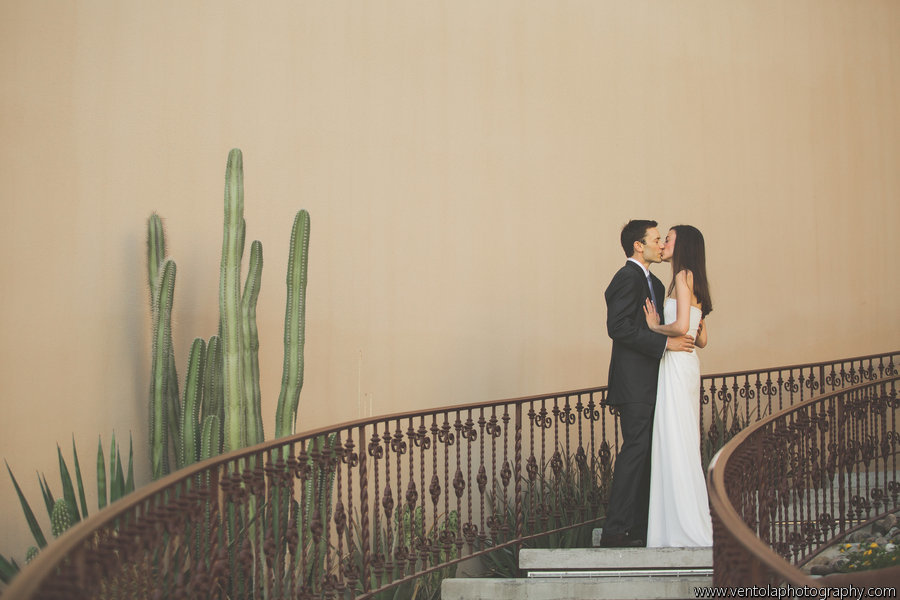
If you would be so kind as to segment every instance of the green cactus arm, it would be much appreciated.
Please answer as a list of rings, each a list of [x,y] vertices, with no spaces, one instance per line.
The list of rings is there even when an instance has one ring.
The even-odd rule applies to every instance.
[[[62,482],[64,500],[69,504],[69,508],[70,518],[75,522],[79,521],[77,503],[73,483],[66,463],[62,455],[60,447],[57,445],[59,465],[61,484]]]
[[[260,289],[263,264],[262,244],[256,239],[251,245],[248,272],[241,303],[242,317],[244,385],[248,439],[248,446],[260,443],[265,440],[261,411],[261,397],[259,376],[259,344],[256,311]]]
[[[245,446],[247,437],[242,363],[243,355],[242,348],[243,344],[240,311],[240,274],[243,238],[245,227],[243,221],[243,184],[242,157],[240,149],[232,149],[227,161],[224,207],[223,245],[220,272],[220,287],[219,294],[221,334],[223,355],[224,402],[225,406],[224,445],[227,452]]]
[[[174,261],[166,259],[159,282],[156,307],[153,312],[156,317],[153,325],[152,358],[150,388],[150,447],[152,475],[155,480],[168,473],[168,429],[167,420],[169,412],[168,398],[170,371],[169,359],[171,351],[171,313],[176,275],[176,266]]]
[[[102,444],[102,438],[98,437],[97,466],[97,478],[98,500],[98,510],[102,510],[107,504],[107,486],[105,460]]]
[[[220,425],[218,415],[209,415],[204,418],[202,426],[200,459],[204,460],[218,454],[220,446]]]
[[[77,488],[82,512],[81,517],[86,519],[88,516],[88,509],[84,489],[83,481],[76,447],[73,434],[72,443]]]
[[[158,280],[160,273],[160,269],[165,258],[165,235],[162,221],[157,213],[152,213],[148,220],[147,249],[148,280],[151,298],[151,307],[156,304],[156,295],[158,287]]]
[[[216,389],[220,387],[217,379],[221,379],[221,357],[219,353],[220,338],[216,335],[214,335],[209,338],[203,371],[203,385],[201,415],[201,420],[209,415],[218,414],[218,404],[221,400]]]
[[[280,438],[292,434],[295,426],[300,392],[302,388],[304,375],[305,315],[310,218],[307,210],[301,210],[296,214],[292,230],[286,281],[287,287],[287,296],[284,333],[284,357],[282,383],[276,413],[276,437]]]
[[[179,461],[181,468],[197,461],[199,453],[200,421],[200,408],[202,401],[202,390],[203,368],[205,363],[206,345],[204,339],[198,337],[194,339],[189,356],[185,387],[179,443],[178,445]]]
[[[171,448],[176,459],[176,467],[180,469],[183,465],[178,463],[177,443],[181,436],[180,430],[182,409],[179,392],[178,380],[174,354],[174,347],[171,336],[171,327],[168,345],[170,349],[169,360],[169,371],[166,381],[166,398],[167,422],[168,430],[167,435]]]
[[[8,472],[15,488],[17,494],[24,514],[32,534],[39,547],[42,548],[47,545],[46,539],[41,529],[29,504],[25,498],[16,479],[13,474],[7,462],[6,464]]]
[[[223,362],[221,339],[217,334],[210,338],[207,348],[207,363],[204,369],[205,385],[203,400],[203,415],[201,422],[208,416],[215,415],[218,419],[219,432],[217,437],[218,446],[215,450],[214,455],[220,454],[223,450],[224,424],[224,386],[222,370]]]

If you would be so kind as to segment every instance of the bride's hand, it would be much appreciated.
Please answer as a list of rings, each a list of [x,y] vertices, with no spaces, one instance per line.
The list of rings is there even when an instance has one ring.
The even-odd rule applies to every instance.
[[[651,331],[656,331],[659,326],[660,322],[659,316],[654,307],[650,299],[645,300],[644,310],[647,324]]]

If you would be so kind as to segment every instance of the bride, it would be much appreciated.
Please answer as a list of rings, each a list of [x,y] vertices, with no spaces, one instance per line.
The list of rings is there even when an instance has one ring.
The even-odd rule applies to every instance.
[[[706,484],[701,464],[699,421],[700,378],[699,361],[696,353],[666,351],[660,363],[655,414],[652,434],[651,471],[647,547],[712,546],[712,529]],[[713,310],[706,273],[704,240],[700,230],[688,225],[679,225],[670,229],[666,237],[662,260],[672,263],[673,277],[664,306],[665,325],[661,325],[658,312],[648,299],[645,310],[648,326],[654,331],[667,335],[694,335],[696,348],[704,348],[707,343],[707,330],[704,319]]]

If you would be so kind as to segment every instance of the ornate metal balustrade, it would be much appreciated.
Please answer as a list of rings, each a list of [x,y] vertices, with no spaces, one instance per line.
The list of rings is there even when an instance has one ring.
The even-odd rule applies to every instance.
[[[708,472],[714,531],[714,584],[718,586],[780,585],[821,586],[829,583],[806,576],[797,568],[846,534],[882,516],[900,510],[900,435],[898,431],[900,377],[892,366],[879,373],[884,379],[868,376],[839,378],[846,383],[863,382],[804,401],[772,415],[739,433],[716,456]],[[897,573],[866,573],[869,584],[883,581],[896,583]]]
[[[620,436],[616,414],[604,405],[605,387],[556,394],[398,414],[311,431],[220,456],[182,470],[141,489],[76,526],[42,552],[9,587],[3,600],[31,598],[358,598],[392,597],[396,587],[406,585],[409,597],[466,559],[502,549],[512,550],[550,534],[593,527],[602,516]],[[703,376],[701,423],[707,451],[715,448],[746,425],[821,392],[895,375],[900,351],[830,362]],[[774,529],[767,539],[781,542],[786,534]],[[767,518],[766,527],[784,520]]]

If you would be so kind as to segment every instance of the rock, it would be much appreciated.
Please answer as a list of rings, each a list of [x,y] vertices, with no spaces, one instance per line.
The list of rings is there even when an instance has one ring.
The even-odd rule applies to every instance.
[[[898,525],[898,517],[894,514],[890,514],[874,522],[872,526],[873,533],[880,534],[885,534]]]
[[[869,543],[874,543],[879,545],[880,546],[885,546],[889,541],[887,538],[883,537],[872,538],[872,541]]]
[[[849,560],[844,556],[840,556],[833,559],[828,566],[831,570],[831,572],[835,572],[849,564]]]
[[[830,565],[826,564],[822,565],[813,565],[810,570],[811,575],[828,575],[835,572],[835,568]]]
[[[846,537],[844,541],[851,543],[864,543],[868,537],[868,533],[861,531],[855,531]]]

